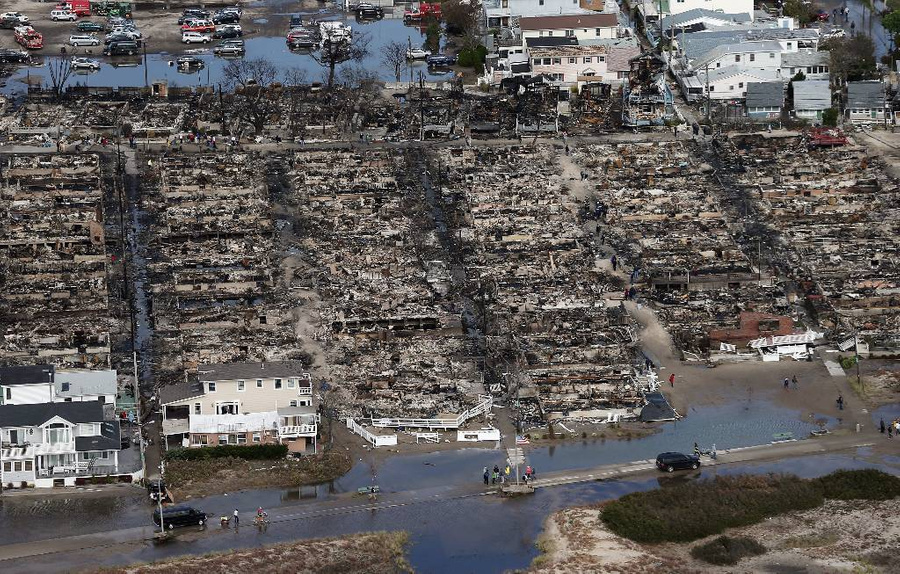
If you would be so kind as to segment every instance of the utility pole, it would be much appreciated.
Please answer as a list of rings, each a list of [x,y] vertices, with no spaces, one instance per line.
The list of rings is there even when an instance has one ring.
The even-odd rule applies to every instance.
[[[706,106],[706,115],[707,123],[711,122],[710,121],[711,107],[711,97],[709,81],[709,65],[708,62],[705,66],[706,82],[706,95],[707,99]]]
[[[149,87],[148,76],[147,54],[146,41],[148,38],[142,41],[143,53],[144,75],[145,83],[145,88]]]

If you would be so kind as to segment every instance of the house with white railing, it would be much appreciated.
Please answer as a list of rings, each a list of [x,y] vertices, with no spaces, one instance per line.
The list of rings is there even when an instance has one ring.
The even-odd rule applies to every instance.
[[[316,412],[311,378],[299,362],[285,361],[268,363],[245,363],[201,365],[194,381],[164,387],[160,391],[159,400],[163,416],[163,433],[168,447],[198,447],[231,444],[256,444],[279,443],[287,444],[291,452],[315,452],[319,418]]]
[[[33,486],[39,480],[105,474],[117,474],[119,470],[120,431],[119,423],[115,418],[113,405],[104,405],[97,401],[81,401],[0,406],[0,481],[5,487],[26,485]]]

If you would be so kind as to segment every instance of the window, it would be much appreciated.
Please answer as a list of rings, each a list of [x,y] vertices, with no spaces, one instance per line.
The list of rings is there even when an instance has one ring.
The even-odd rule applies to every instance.
[[[730,85],[729,87],[729,91],[733,91],[734,89],[734,85]]]
[[[70,383],[66,382],[62,382],[64,383],[61,383],[61,391],[64,392],[68,392],[70,389]]]
[[[261,434],[259,433],[254,433],[252,437],[252,441],[255,443],[257,443],[261,442]]]
[[[550,30],[548,32],[548,37],[553,37],[553,32],[554,31]]]
[[[94,436],[99,434],[93,423],[80,423],[78,426],[78,436]]]
[[[4,472],[11,472],[11,468],[12,468],[11,462],[8,461],[3,463],[3,468]]]
[[[544,5],[544,0],[539,0],[539,5],[542,6]]]
[[[566,30],[565,32],[565,36],[568,37],[573,37],[574,35],[574,30]]]
[[[720,68],[721,67],[721,63],[720,62],[716,62],[716,68]]]
[[[103,395],[99,395],[97,399],[100,404],[105,404],[106,400],[106,397]]]
[[[595,35],[599,37],[600,36],[603,34],[603,29],[601,28],[597,28],[595,31]]]
[[[568,63],[571,64],[576,64],[577,62],[577,58],[573,57],[569,57],[571,58],[568,58]]]
[[[21,472],[22,470],[22,462],[20,461],[15,461],[13,465],[14,472]]]
[[[605,62],[605,56],[598,56],[597,58],[597,62],[600,63]]]
[[[216,403],[216,414],[223,415],[235,415],[239,414],[239,403],[235,401],[231,402]]]
[[[222,435],[218,435],[218,443],[221,445],[227,445],[228,443],[229,435],[227,434],[220,434]]]
[[[28,472],[34,471],[33,470],[33,461],[31,460],[26,460],[24,463],[24,470]]]
[[[739,88],[743,88],[744,87],[744,83],[742,82],[739,83]]]
[[[282,379],[278,378],[277,377],[274,381],[274,388],[277,390],[282,389]]]
[[[297,407],[297,400],[291,400],[289,404],[290,407]]]
[[[208,385],[208,392],[215,392],[216,390],[216,383],[214,382],[209,382]]]
[[[770,59],[774,59],[775,58],[775,54],[774,52],[770,52],[769,55]]]
[[[294,378],[289,378],[288,381],[287,385],[289,389],[295,389],[297,380]]]
[[[553,63],[554,65],[558,65],[561,64],[561,58],[553,58]]]
[[[201,414],[201,403],[197,402],[199,403],[194,403],[194,414]]]
[[[788,49],[791,49],[792,47],[792,42],[787,42],[787,44],[786,44]]]
[[[70,429],[61,423],[52,423],[47,430],[47,442],[54,444],[69,443],[71,440],[71,436]]]
[[[755,54],[751,53],[749,56],[749,60],[752,62],[756,61],[755,60]]]
[[[735,62],[739,62],[741,61],[741,57],[740,54],[736,54],[735,57]]]
[[[245,381],[243,380],[238,380],[237,383],[237,391],[241,392],[245,391]]]
[[[709,86],[709,90],[710,92],[714,91],[715,86]]]
[[[539,58],[534,58],[533,60],[533,64],[536,65],[540,65],[541,63],[541,59]]]
[[[208,443],[208,436],[202,433],[199,437],[199,444],[203,445],[207,445]]]
[[[259,388],[263,388],[263,380],[261,379],[257,379],[256,382],[256,387]]]
[[[543,64],[546,65],[551,65],[551,58],[543,58]]]
[[[239,433],[237,436],[237,444],[246,444],[247,440],[247,436],[246,433]]]
[[[5,390],[5,396],[6,400],[11,400],[11,388],[8,388],[8,386]]]
[[[583,63],[588,64],[588,63],[592,63],[592,58],[590,57],[584,57],[583,59]]]

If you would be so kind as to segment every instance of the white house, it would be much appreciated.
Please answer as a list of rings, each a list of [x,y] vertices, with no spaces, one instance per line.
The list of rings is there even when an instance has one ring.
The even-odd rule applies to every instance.
[[[108,404],[115,404],[117,391],[117,374],[115,370],[56,370],[53,365],[5,367],[0,368],[0,404],[31,404],[55,402],[97,401]]]
[[[886,99],[886,84],[876,80],[868,81],[848,82],[847,87],[847,97],[845,111],[847,119],[853,124],[870,124],[885,121],[885,116],[890,114],[887,110],[888,106]]]
[[[543,37],[576,37],[580,44],[587,40],[614,39],[618,37],[619,32],[617,16],[613,14],[592,12],[587,14],[555,15],[532,17],[523,17],[519,19],[519,27],[523,39]]]
[[[725,14],[746,14],[751,20],[755,18],[753,0],[654,0],[656,1],[637,2],[636,6],[639,13],[646,22],[657,22],[659,18],[669,15],[675,15],[696,10],[703,10],[711,12],[721,12]]]
[[[214,446],[222,444],[286,443],[292,452],[305,452],[310,443],[315,444],[318,419],[313,403],[312,379],[299,362],[285,361],[266,363],[243,363],[204,365],[199,366],[196,381],[163,387],[160,391],[164,435],[178,446]],[[300,418],[282,419],[281,412],[290,412]],[[282,427],[295,427],[288,431]]]
[[[829,80],[806,80],[793,82],[793,93],[794,113],[796,117],[809,120],[815,123],[821,123],[823,112],[832,107],[832,101]]]
[[[830,51],[817,51],[806,49],[795,52],[783,53],[781,62],[782,72],[782,77],[789,80],[799,73],[803,73],[806,80],[830,80]]]
[[[510,27],[514,22],[515,18],[546,15],[573,14],[592,14],[596,12],[580,7],[579,0],[483,0],[482,5],[486,24],[488,28]]]
[[[118,453],[121,447],[119,423],[115,420],[112,406],[93,401],[80,401],[0,406],[0,436],[2,440],[0,454],[1,482],[6,486],[35,485],[36,479],[95,474],[116,474],[119,466]]]
[[[586,81],[608,81],[617,77],[608,78],[607,67],[607,59],[608,51],[606,46],[600,45],[587,46],[576,45],[572,46],[552,46],[529,49],[532,76],[542,74],[550,77],[562,87],[577,86]]]

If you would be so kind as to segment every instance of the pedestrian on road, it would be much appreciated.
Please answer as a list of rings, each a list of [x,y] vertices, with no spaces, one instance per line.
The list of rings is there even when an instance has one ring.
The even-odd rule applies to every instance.
[[[844,404],[843,398],[840,394],[837,400],[837,403],[839,410],[843,410]]]
[[[788,378],[784,378],[783,383],[783,388],[786,390],[788,390],[789,386],[789,380]]]
[[[883,434],[885,433],[885,424],[883,418],[881,418],[880,421],[880,433]]]
[[[669,377],[670,387],[674,388],[675,376],[674,372],[673,374],[672,372]]]
[[[695,456],[699,457],[701,453],[697,442],[695,442],[693,451]]]
[[[798,380],[796,375],[793,375],[792,380],[792,388],[795,390],[799,390],[798,384]]]
[[[233,512],[234,524],[234,525],[236,529],[239,525],[239,512],[236,508]]]
[[[486,467],[485,468],[483,475],[483,480],[485,485],[488,485],[489,481],[489,474]]]

